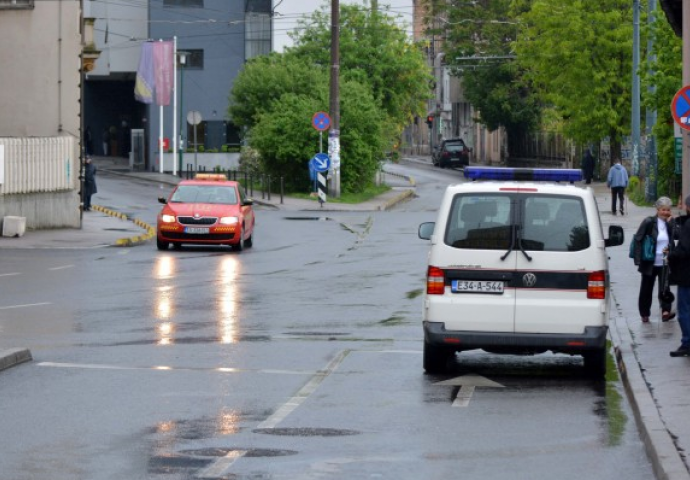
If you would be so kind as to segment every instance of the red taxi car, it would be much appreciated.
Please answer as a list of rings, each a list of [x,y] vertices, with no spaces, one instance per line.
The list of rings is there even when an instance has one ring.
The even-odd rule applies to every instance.
[[[157,218],[157,249],[166,251],[171,243],[176,248],[180,248],[182,244],[220,245],[229,245],[240,251],[245,247],[251,247],[253,243],[253,235],[255,220],[251,199],[246,197],[243,188],[238,182],[230,181],[222,174],[197,174],[194,179],[181,181],[167,199],[160,197],[159,202],[165,204]]]

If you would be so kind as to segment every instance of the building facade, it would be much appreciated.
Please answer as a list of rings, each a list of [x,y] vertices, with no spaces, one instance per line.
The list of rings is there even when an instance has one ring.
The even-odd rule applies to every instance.
[[[10,216],[25,217],[27,228],[79,227],[81,223],[80,206],[80,155],[79,148],[80,126],[80,82],[82,41],[81,0],[42,1],[34,0],[0,0],[0,30],[3,40],[0,44],[0,114],[0,219]]]
[[[147,0],[143,7],[126,0],[89,0],[85,6],[86,14],[95,18],[96,46],[102,52],[97,67],[87,78],[85,97],[85,122],[92,135],[94,155],[129,157],[133,166],[149,170],[174,171],[182,160],[174,159],[170,151],[174,144],[174,131],[178,131],[178,144],[184,149],[195,149],[199,151],[222,151],[231,146],[239,146],[240,133],[227,119],[228,98],[234,79],[247,60],[255,56],[270,53],[272,49],[272,0]],[[176,105],[165,106],[161,115],[159,106],[139,103],[134,98],[134,84],[143,41],[177,41]],[[136,143],[137,133],[145,138],[144,153],[140,154]],[[162,160],[159,145],[161,119],[165,143]],[[187,117],[195,121],[191,125]]]

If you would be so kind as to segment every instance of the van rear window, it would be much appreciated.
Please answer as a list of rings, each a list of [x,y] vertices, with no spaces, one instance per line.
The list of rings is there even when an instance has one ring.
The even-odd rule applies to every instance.
[[[560,252],[579,251],[590,247],[590,239],[582,200],[576,197],[553,196],[522,194],[499,194],[490,193],[482,195],[457,195],[454,199],[447,225],[444,240],[447,245],[461,249],[508,250],[513,244],[517,250],[517,242],[521,242],[523,249],[530,251],[551,251]]]

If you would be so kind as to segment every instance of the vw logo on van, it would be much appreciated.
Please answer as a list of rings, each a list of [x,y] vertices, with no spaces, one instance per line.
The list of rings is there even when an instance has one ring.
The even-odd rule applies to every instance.
[[[531,273],[526,273],[528,274],[523,275],[522,280],[524,286],[527,287],[533,287],[535,286],[537,282],[537,278],[535,274]]]

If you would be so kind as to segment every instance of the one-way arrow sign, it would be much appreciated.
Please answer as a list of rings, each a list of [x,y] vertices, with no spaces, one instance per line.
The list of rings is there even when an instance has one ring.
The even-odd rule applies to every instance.
[[[435,383],[434,385],[447,386],[461,386],[452,405],[454,407],[467,407],[470,401],[476,387],[497,388],[504,388],[504,386],[498,383],[478,375],[470,374]]]

